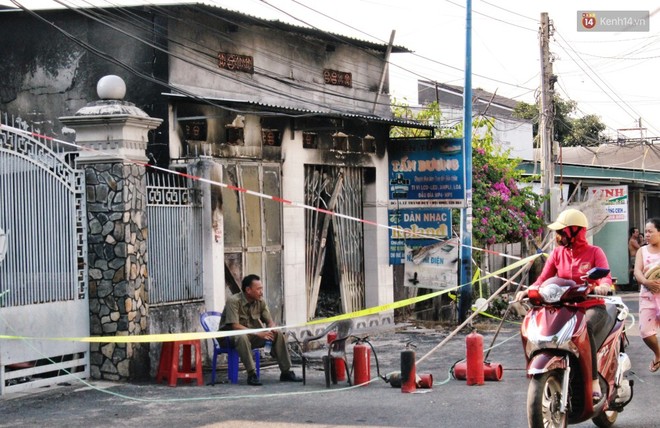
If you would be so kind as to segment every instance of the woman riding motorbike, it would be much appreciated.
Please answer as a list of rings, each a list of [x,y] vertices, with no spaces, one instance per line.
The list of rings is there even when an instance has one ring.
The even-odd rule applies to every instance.
[[[554,230],[556,234],[555,238],[558,245],[553,251],[546,262],[541,274],[531,287],[538,287],[545,281],[555,276],[581,283],[588,271],[594,267],[609,268],[606,256],[600,247],[589,244],[586,238],[588,223],[586,216],[580,211],[575,209],[568,209],[559,214],[556,221],[548,226],[549,229]],[[583,301],[575,305],[584,308],[589,339],[591,347],[593,402],[598,402],[602,396],[598,378],[594,332],[603,328],[606,324],[608,317],[603,299],[598,298]],[[606,295],[612,290],[612,281],[610,273],[608,275],[590,284],[592,288],[591,292],[600,295]],[[518,293],[515,300],[519,301],[528,296],[528,289]]]

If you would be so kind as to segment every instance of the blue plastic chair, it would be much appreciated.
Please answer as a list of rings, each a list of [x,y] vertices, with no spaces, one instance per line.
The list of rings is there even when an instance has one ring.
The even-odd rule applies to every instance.
[[[238,353],[235,348],[231,346],[229,338],[212,338],[214,349],[212,364],[212,373],[211,384],[214,385],[216,381],[216,377],[217,359],[220,354],[227,354],[228,370],[228,379],[233,384],[237,384],[240,359]],[[200,322],[204,330],[208,332],[216,332],[219,328],[221,317],[221,312],[213,311],[208,311],[200,314]],[[260,376],[260,349],[253,349],[253,357],[255,362],[257,378]]]

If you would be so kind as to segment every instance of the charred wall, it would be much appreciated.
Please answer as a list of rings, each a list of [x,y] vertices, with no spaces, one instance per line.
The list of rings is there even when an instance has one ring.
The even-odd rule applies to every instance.
[[[115,74],[123,78],[127,86],[126,101],[132,102],[151,116],[167,120],[167,103],[160,94],[165,88],[152,80],[167,81],[167,55],[148,45],[162,45],[166,38],[166,26],[162,19],[149,13],[136,11],[133,18],[136,22],[112,22],[107,12],[96,10],[96,15],[78,10],[36,11],[43,20],[25,12],[15,11],[0,14],[0,54],[3,59],[0,63],[0,111],[16,116],[34,124],[44,134],[58,138],[64,137],[63,126],[57,119],[62,116],[71,116],[88,103],[97,100],[96,85],[100,78],[109,74]],[[161,162],[163,154],[167,154],[168,124],[164,121],[150,139],[150,150]],[[97,17],[101,22],[90,17]]]

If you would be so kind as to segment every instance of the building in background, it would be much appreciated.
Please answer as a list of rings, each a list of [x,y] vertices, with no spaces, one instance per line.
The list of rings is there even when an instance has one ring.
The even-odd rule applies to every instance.
[[[533,125],[531,121],[514,117],[513,113],[518,101],[491,93],[479,88],[473,88],[473,117],[484,117],[492,119],[494,124],[493,131],[494,142],[505,150],[511,150],[511,156],[525,160],[534,160]],[[449,128],[461,123],[463,119],[463,87],[428,81],[418,80],[418,104],[427,105],[433,102],[437,102],[442,114],[440,127]]]

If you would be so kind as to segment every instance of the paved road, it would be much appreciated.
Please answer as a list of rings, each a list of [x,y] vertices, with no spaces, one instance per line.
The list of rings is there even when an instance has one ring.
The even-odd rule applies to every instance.
[[[500,382],[487,382],[482,386],[467,386],[465,381],[448,380],[448,369],[465,354],[465,335],[461,334],[433,353],[417,367],[418,373],[431,373],[434,377],[434,388],[414,394],[404,394],[379,379],[367,386],[348,389],[338,385],[326,390],[322,372],[314,371],[309,374],[307,385],[280,383],[277,368],[265,368],[262,373],[263,387],[245,386],[245,374],[241,373],[241,384],[197,387],[184,385],[173,388],[152,383],[138,384],[122,384],[96,382],[44,389],[34,393],[0,399],[0,427],[17,426],[88,427],[140,426],[245,427],[338,427],[342,426],[383,427],[526,427],[525,405],[527,382],[517,325],[509,325],[499,334],[496,347],[491,351],[490,360],[503,365],[505,374]],[[660,426],[657,421],[657,393],[660,382],[660,373],[653,375],[646,369],[652,357],[639,338],[637,327],[633,326],[630,332],[631,345],[629,351],[635,372],[635,398],[620,416],[616,426],[641,428]],[[417,358],[425,355],[447,336],[447,332],[409,327],[370,336],[377,352],[381,373],[399,370],[401,352],[408,340],[417,344]],[[636,293],[622,294],[635,314],[637,308]],[[490,345],[493,335],[483,331],[485,345]],[[595,426],[590,422],[575,425],[581,427]],[[376,377],[375,363],[371,374]]]

